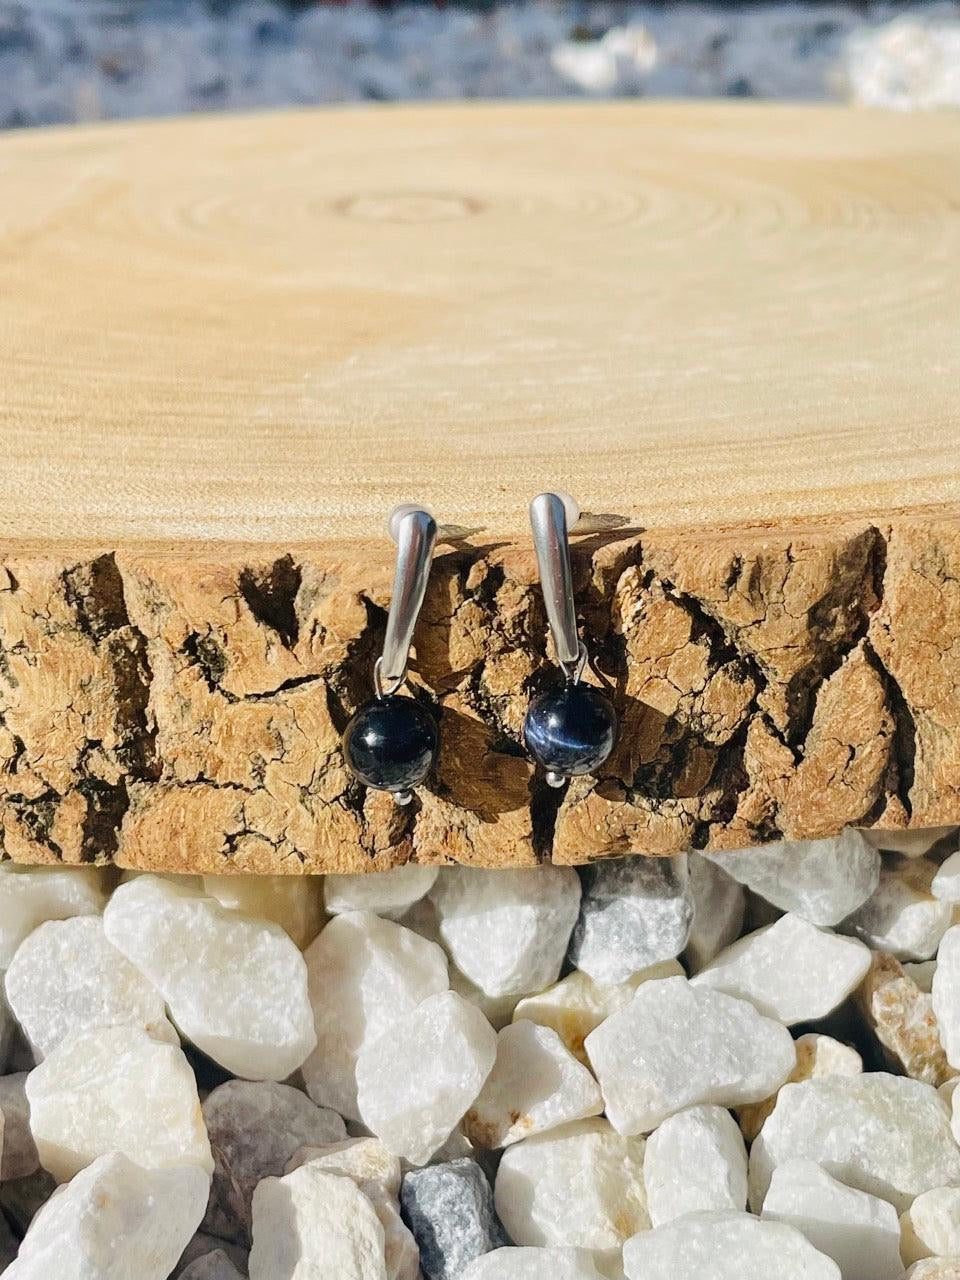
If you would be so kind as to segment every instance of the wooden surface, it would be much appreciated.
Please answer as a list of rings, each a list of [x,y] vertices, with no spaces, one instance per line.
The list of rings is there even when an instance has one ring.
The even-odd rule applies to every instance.
[[[497,865],[829,834],[850,820],[889,828],[960,820],[960,117],[709,103],[424,107],[288,113],[10,134],[0,139],[0,424],[6,485],[0,520],[6,586],[0,592],[0,819],[7,856],[202,869],[341,870],[444,857]],[[443,748],[437,781],[405,815],[347,785],[336,743],[346,716],[368,693],[391,573],[383,520],[392,503],[415,497],[469,536],[443,546],[417,641],[416,683],[442,716]],[[560,804],[532,775],[518,744],[524,704],[550,670],[526,527],[526,500],[549,485],[572,490],[590,513],[576,559],[585,632],[624,715],[624,740],[602,779],[574,784]]]

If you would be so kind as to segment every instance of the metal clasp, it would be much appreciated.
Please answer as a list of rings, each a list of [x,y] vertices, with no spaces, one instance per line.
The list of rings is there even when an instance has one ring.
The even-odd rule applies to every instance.
[[[393,590],[389,610],[382,654],[377,660],[374,670],[375,691],[378,698],[391,695],[399,689],[405,679],[414,629],[425,595],[437,534],[437,524],[428,511],[417,506],[403,506],[395,509],[390,518],[389,527],[398,547]]]
[[[557,493],[545,492],[534,498],[530,504],[529,513],[545,607],[559,663],[567,679],[575,683],[579,680],[587,660],[587,649],[578,636],[569,550],[567,510],[568,503]]]

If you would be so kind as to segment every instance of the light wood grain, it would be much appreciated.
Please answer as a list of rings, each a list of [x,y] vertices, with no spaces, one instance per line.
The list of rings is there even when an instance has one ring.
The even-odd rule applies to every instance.
[[[313,111],[11,134],[1,140],[0,434],[7,499],[0,510],[0,535],[43,538],[292,540],[379,535],[393,502],[422,498],[449,522],[522,536],[528,496],[555,484],[576,493],[585,507],[648,525],[711,524],[871,512],[960,499],[957,392],[960,381],[960,117],[887,115],[834,108],[705,103],[418,107]]]
[[[356,871],[421,860],[505,866],[825,836],[852,822],[886,832],[960,823],[960,117],[707,103],[455,106],[287,113],[13,134],[0,139],[0,429],[6,486],[0,513],[0,852],[19,861],[98,861],[183,871]],[[346,718],[368,695],[393,573],[383,520],[395,501],[427,500],[443,523],[476,532],[441,546],[415,642],[412,687],[437,710],[442,744],[436,775],[406,811],[350,782],[337,746]],[[530,767],[519,740],[525,706],[553,670],[526,523],[526,501],[542,487],[568,488],[592,515],[574,549],[580,625],[623,718],[622,740],[600,776],[552,793]]]

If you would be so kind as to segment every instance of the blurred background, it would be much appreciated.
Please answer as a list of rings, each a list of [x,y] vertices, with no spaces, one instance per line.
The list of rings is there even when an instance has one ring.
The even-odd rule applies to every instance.
[[[960,4],[941,0],[918,5],[805,3],[705,4],[570,3],[563,0],[530,0],[520,3],[309,3],[287,0],[0,0],[0,128],[152,115],[331,102],[513,97],[727,96],[842,101],[907,109],[960,105]]]

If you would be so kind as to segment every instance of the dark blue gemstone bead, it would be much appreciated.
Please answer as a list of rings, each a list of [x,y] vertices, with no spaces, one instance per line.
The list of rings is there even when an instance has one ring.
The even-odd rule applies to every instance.
[[[373,789],[401,792],[411,789],[423,781],[433,765],[438,745],[437,725],[430,712],[411,698],[392,695],[368,702],[358,710],[348,724],[343,736],[343,753],[349,768],[360,781]]]
[[[598,768],[610,755],[616,740],[618,724],[617,715],[609,700],[596,688],[589,685],[569,683],[561,687],[541,694],[530,703],[524,723],[524,736],[527,747],[534,759],[548,771],[567,776],[586,774]]]

